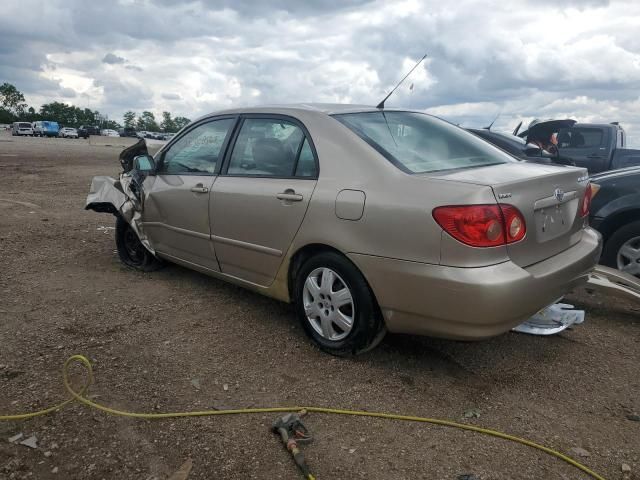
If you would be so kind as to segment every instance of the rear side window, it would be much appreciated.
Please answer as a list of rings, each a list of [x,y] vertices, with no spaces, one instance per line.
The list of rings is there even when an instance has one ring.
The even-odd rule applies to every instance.
[[[278,177],[315,177],[317,174],[315,158],[303,131],[297,124],[282,119],[246,118],[243,123],[235,143],[230,159],[227,174],[232,175]]]
[[[412,112],[388,112],[381,111],[360,113],[335,115],[334,117],[360,136],[399,168],[408,173],[422,173],[443,171],[455,169],[479,167],[498,164],[516,162],[515,159],[472,134],[460,128],[428,115]]]
[[[561,129],[558,134],[558,148],[592,148],[601,146],[603,138],[603,131],[595,128],[571,128],[567,129]]]
[[[317,176],[317,171],[315,159],[311,148],[306,138],[305,138],[301,148],[295,172],[295,176],[304,177],[313,177]]]

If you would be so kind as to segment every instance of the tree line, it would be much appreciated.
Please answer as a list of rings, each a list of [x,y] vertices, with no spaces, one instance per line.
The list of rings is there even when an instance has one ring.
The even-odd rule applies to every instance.
[[[157,122],[153,113],[149,111],[144,111],[139,116],[133,111],[126,111],[123,117],[124,127],[133,128],[139,131],[144,131],[159,132],[159,131],[172,133],[176,132],[189,123],[190,123],[190,119],[180,116],[173,118],[171,113],[166,111],[162,112],[162,118],[160,123]]]
[[[0,87],[0,123],[12,123],[16,121],[34,122],[40,120],[54,121],[65,127],[78,127],[82,125],[98,126],[102,129],[118,129],[124,126],[139,130],[158,132],[176,132],[191,121],[187,118],[178,116],[174,118],[170,112],[163,112],[161,122],[157,122],[153,113],[147,110],[138,115],[132,111],[127,111],[123,117],[123,125],[110,119],[98,111],[66,104],[61,102],[53,102],[44,104],[37,110],[26,103],[24,95],[13,85],[5,82]]]

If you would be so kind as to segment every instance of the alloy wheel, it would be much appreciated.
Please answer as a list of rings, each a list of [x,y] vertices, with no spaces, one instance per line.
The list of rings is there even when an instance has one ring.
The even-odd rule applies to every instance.
[[[617,265],[618,269],[626,273],[637,276],[640,276],[640,236],[630,239],[622,245],[618,251],[617,258]]]
[[[334,271],[329,268],[321,267],[314,270],[307,276],[303,289],[303,306],[308,321],[316,332],[325,339],[333,341],[339,341],[345,338],[352,331],[355,315],[355,306],[352,293],[342,278]]]

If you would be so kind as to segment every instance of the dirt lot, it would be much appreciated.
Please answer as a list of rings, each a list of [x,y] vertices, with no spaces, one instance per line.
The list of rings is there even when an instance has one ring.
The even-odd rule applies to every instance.
[[[40,409],[63,398],[60,367],[69,355],[81,353],[93,360],[98,383],[90,390],[97,402],[135,411],[165,411],[305,404],[447,418],[494,428],[532,439],[574,456],[608,479],[640,478],[640,423],[626,417],[640,411],[640,307],[576,291],[568,300],[588,310],[586,323],[549,339],[512,333],[477,344],[389,335],[376,350],[353,359],[336,359],[312,347],[295,321],[291,307],[174,265],[148,275],[123,268],[114,252],[113,217],[82,210],[92,175],[117,173],[119,147],[92,146],[85,140],[14,138],[3,132],[0,142],[0,414]],[[268,429],[274,416],[255,415],[156,421],[144,421],[113,417],[75,405],[55,414],[24,422],[0,423],[0,479],[47,478],[80,479],[166,479],[188,458],[194,459],[190,479],[300,478],[288,455]],[[563,479],[586,478],[566,464],[531,449],[496,439],[439,427],[361,418],[349,418],[312,414],[306,419],[317,440],[304,451],[318,479],[455,479],[462,474],[473,474],[480,479]],[[39,438],[37,450],[6,441],[17,433]],[[463,418],[470,409],[478,410],[479,418]],[[633,470],[624,477],[620,467],[625,463]],[[580,458],[572,448],[586,449]]]

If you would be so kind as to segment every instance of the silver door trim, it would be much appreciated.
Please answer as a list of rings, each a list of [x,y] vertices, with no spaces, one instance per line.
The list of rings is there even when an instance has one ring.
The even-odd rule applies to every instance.
[[[238,247],[256,251],[262,253],[273,256],[280,257],[283,255],[283,251],[251,243],[219,236],[212,235],[212,239],[217,242]]]
[[[163,227],[169,230],[188,235],[198,238],[203,239],[210,239],[210,235],[181,228],[166,224],[162,222],[143,222],[143,227],[148,226]]]

